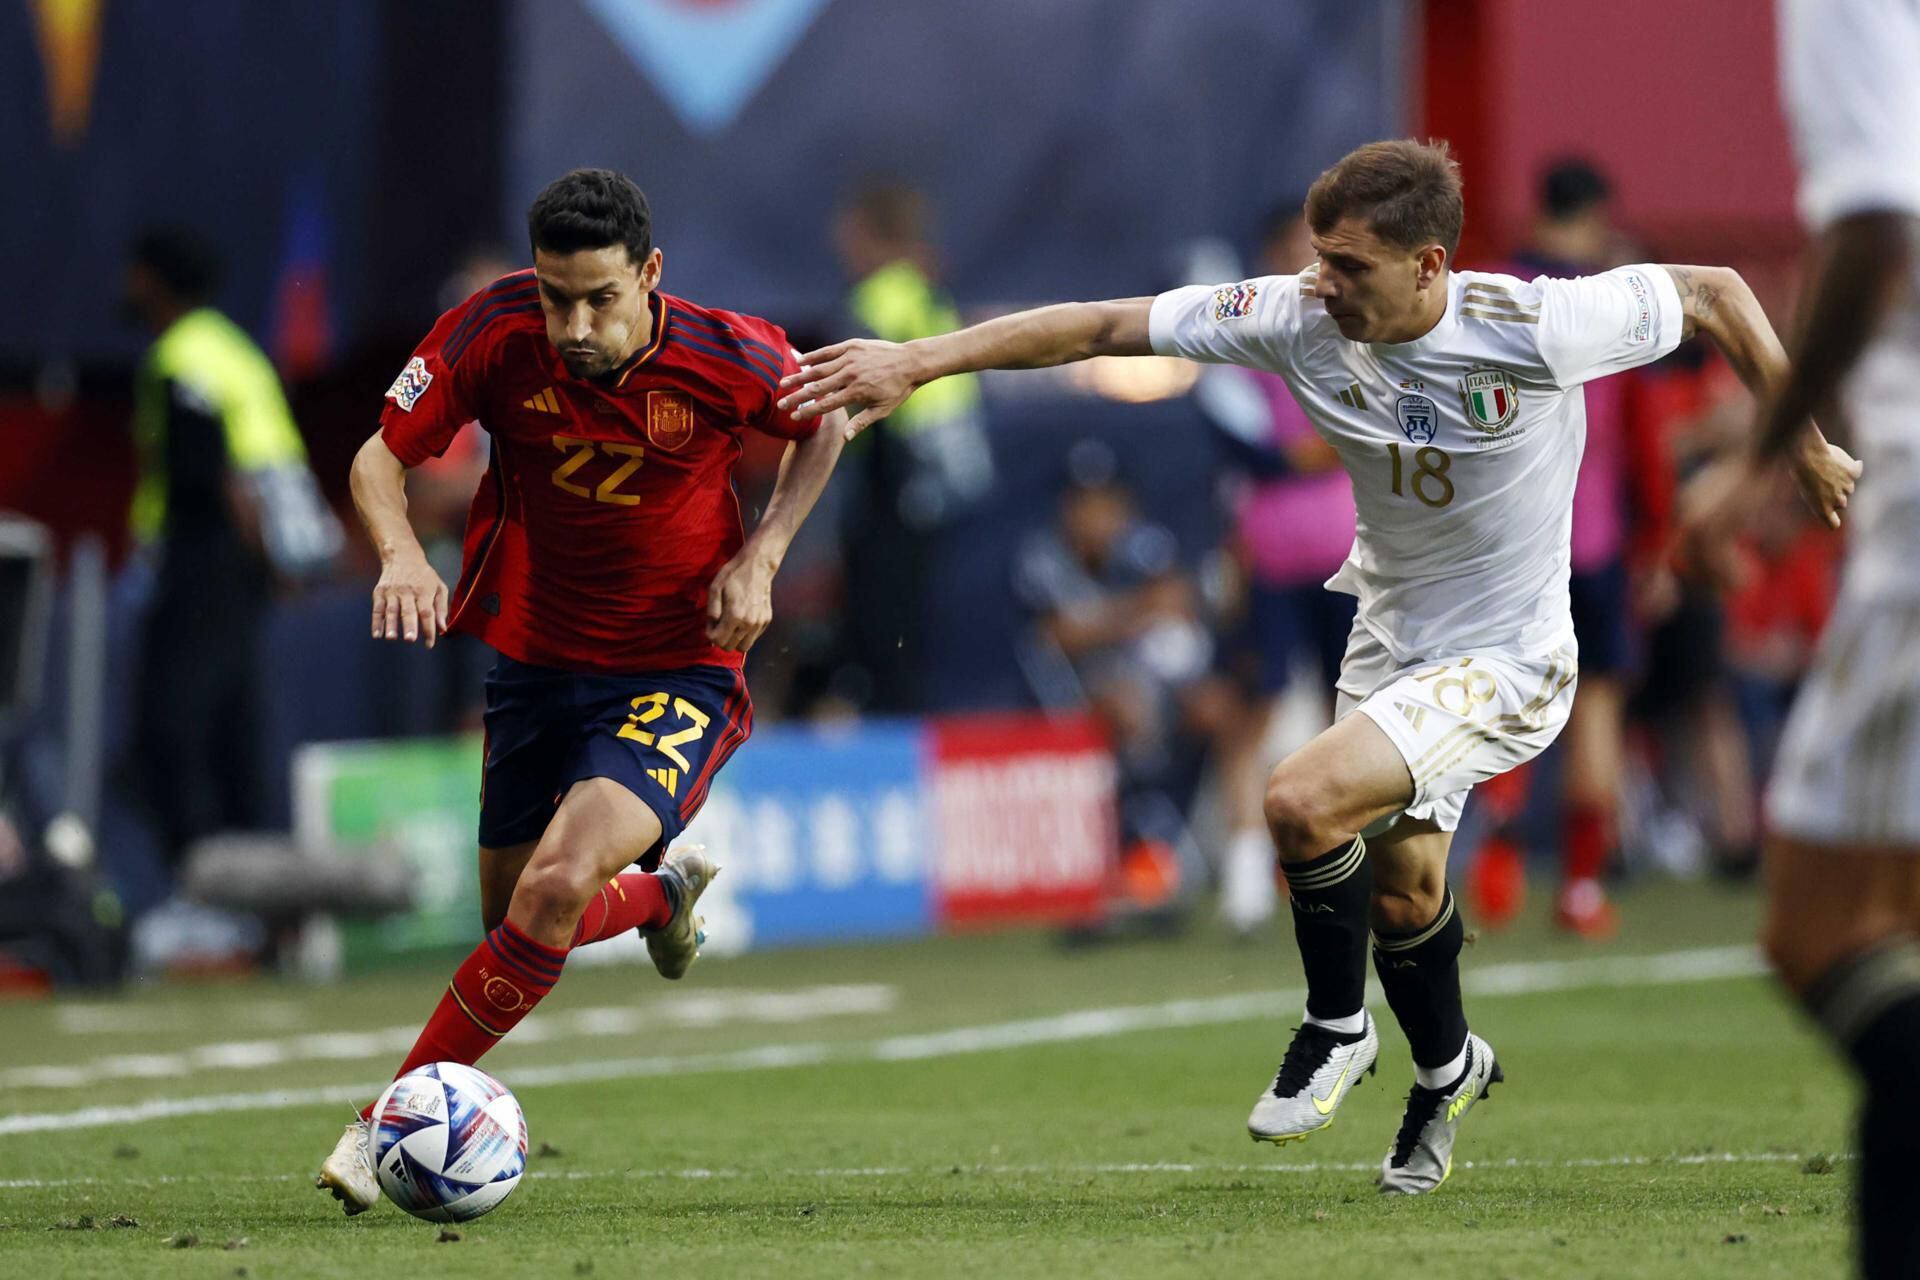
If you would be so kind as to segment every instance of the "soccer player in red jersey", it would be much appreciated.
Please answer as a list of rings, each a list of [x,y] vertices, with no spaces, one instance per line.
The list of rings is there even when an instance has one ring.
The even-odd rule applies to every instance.
[[[639,929],[662,976],[679,979],[698,954],[696,902],[718,869],[698,852],[660,859],[704,801],[717,771],[752,730],[752,706],[741,672],[745,651],[769,623],[771,583],[793,536],[827,482],[844,442],[840,423],[798,418],[776,406],[778,382],[798,364],[782,329],[761,319],[703,307],[659,291],[663,254],[651,244],[649,206],[635,183],[611,170],[576,170],[551,183],[528,212],[534,267],[499,279],[441,318],[388,391],[380,427],[352,464],[352,494],[384,565],[373,599],[372,636],[431,645],[448,629],[475,634],[499,652],[488,682],[478,862],[485,938],[460,966],[398,1074],[435,1061],[475,1062],[550,991],[570,949]],[[429,565],[406,517],[404,471],[444,451],[464,423],[478,419],[491,435],[491,462],[470,510],[461,578],[451,591]],[[750,537],[745,534],[731,478],[748,428],[791,441],[771,501]],[[370,1108],[349,1126],[316,1180],[355,1215],[381,1195],[369,1158]]]

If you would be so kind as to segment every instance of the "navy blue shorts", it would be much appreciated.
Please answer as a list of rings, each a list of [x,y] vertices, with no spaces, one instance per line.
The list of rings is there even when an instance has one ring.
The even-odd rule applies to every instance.
[[[1580,671],[1590,674],[1618,674],[1631,665],[1633,642],[1629,623],[1628,576],[1624,562],[1615,560],[1591,572],[1572,572],[1569,585],[1572,620],[1579,650]]]
[[[486,680],[486,742],[479,828],[479,845],[496,849],[539,839],[573,783],[600,776],[619,783],[656,811],[664,834],[642,861],[650,868],[699,810],[719,769],[752,731],[752,706],[741,671],[712,664],[619,676],[579,673],[529,665],[501,655]]]
[[[1251,693],[1270,698],[1287,688],[1295,656],[1303,651],[1313,658],[1329,689],[1336,682],[1353,624],[1358,601],[1352,596],[1329,591],[1315,583],[1283,587],[1249,583],[1247,611],[1238,633],[1227,644],[1229,668]]]

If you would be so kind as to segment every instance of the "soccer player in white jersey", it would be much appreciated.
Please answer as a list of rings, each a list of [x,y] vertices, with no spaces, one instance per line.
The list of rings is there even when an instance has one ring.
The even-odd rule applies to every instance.
[[[1788,0],[1779,7],[1784,89],[1799,159],[1801,213],[1817,237],[1791,375],[1761,412],[1750,455],[1703,477],[1690,520],[1710,542],[1723,538],[1778,489],[1779,458],[1813,413],[1846,432],[1868,467],[1851,514],[1852,536],[1838,604],[1783,738],[1768,797],[1766,949],[1777,973],[1851,1058],[1865,1085],[1857,1176],[1860,1262],[1867,1277],[1920,1277],[1920,1163],[1920,736],[1920,427],[1913,403],[1920,372],[1920,0]]]
[[[1760,308],[1734,271],[1708,267],[1632,266],[1588,278],[1532,280],[1451,269],[1463,217],[1459,172],[1443,145],[1394,140],[1363,146],[1320,175],[1306,203],[1318,263],[1306,271],[1127,300],[1046,307],[904,346],[853,340],[806,355],[784,402],[817,413],[859,405],[850,432],[882,417],[925,381],[971,369],[1040,367],[1100,355],[1161,355],[1245,365],[1278,373],[1351,473],[1359,523],[1350,558],[1328,585],[1360,600],[1340,680],[1337,723],[1275,767],[1265,798],[1266,815],[1291,892],[1296,938],[1307,978],[1306,1017],[1248,1120],[1255,1139],[1292,1142],[1330,1124],[1350,1088],[1374,1067],[1379,1041],[1363,1002],[1369,927],[1379,979],[1413,1052],[1416,1080],[1379,1176],[1382,1191],[1424,1194],[1446,1179],[1460,1122],[1501,1072],[1489,1043],[1467,1029],[1457,970],[1464,929],[1445,879],[1446,854],[1471,786],[1537,755],[1561,729],[1574,695],[1577,661],[1568,597],[1571,498],[1584,441],[1584,381],[1657,359],[1696,329],[1712,337],[1750,386],[1770,389],[1785,373],[1784,356]],[[1834,520],[1852,484],[1853,463],[1807,427],[1793,456],[1821,512]]]

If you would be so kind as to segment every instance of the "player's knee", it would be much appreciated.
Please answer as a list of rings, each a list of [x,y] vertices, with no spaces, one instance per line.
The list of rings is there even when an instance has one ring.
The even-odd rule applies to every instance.
[[[575,860],[555,859],[544,863],[537,861],[526,868],[514,890],[513,903],[527,917],[549,921],[570,920],[578,916],[604,881],[592,867]]]
[[[1269,782],[1264,796],[1263,812],[1282,862],[1299,862],[1317,857],[1354,833],[1340,830],[1338,811],[1326,789],[1277,769]]]
[[[1421,883],[1402,886],[1375,885],[1370,902],[1370,916],[1373,927],[1377,932],[1400,934],[1417,932],[1433,924],[1444,904],[1445,883],[1433,885]]]
[[[1761,947],[1771,969],[1790,991],[1804,994],[1835,965],[1871,945],[1864,933],[1856,938],[1847,931],[1820,927],[1816,917],[1796,913],[1787,903],[1775,903],[1764,921],[1761,932]]]

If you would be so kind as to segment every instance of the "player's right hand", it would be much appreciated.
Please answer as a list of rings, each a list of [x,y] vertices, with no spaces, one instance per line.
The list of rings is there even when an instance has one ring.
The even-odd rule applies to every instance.
[[[373,593],[372,636],[376,639],[402,639],[411,644],[424,637],[427,648],[432,648],[446,628],[449,603],[449,589],[420,552],[396,556],[385,565]]]
[[[812,418],[840,409],[855,410],[844,430],[849,441],[866,427],[890,415],[916,388],[912,357],[905,344],[867,339],[850,339],[800,356],[801,370],[782,379],[780,409],[800,419]]]

